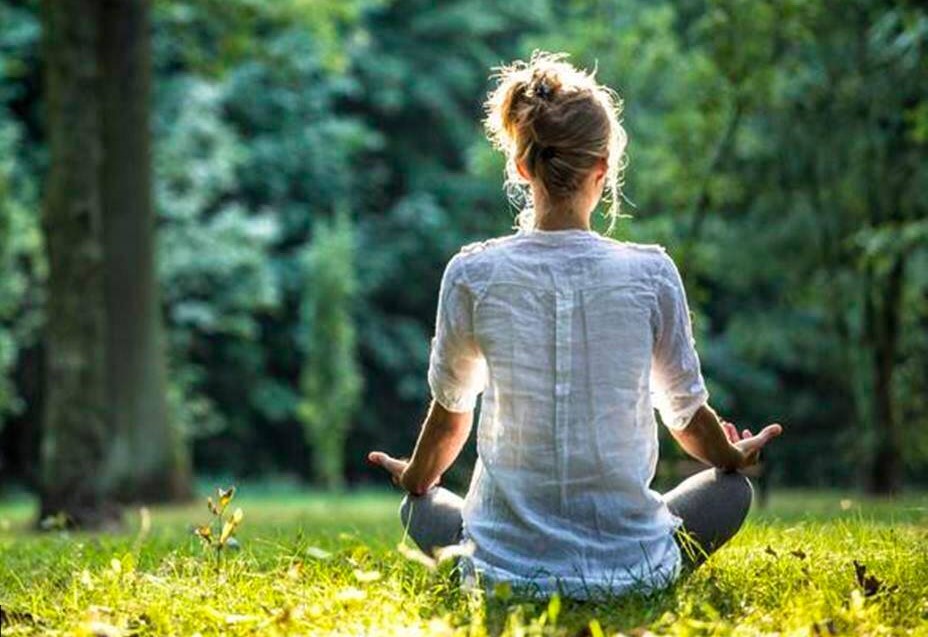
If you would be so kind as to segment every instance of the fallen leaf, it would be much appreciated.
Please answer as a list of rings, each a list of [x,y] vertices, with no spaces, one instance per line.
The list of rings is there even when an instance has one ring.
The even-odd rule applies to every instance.
[[[821,622],[813,622],[812,627],[812,634],[818,637],[825,635],[836,635],[837,633],[833,619],[827,619]]]
[[[349,603],[362,601],[366,599],[367,595],[365,591],[354,587],[347,587],[340,590],[335,596],[336,601]]]
[[[323,549],[313,546],[305,548],[305,552],[307,556],[313,559],[320,560],[327,560],[333,557],[331,553]]]
[[[854,560],[855,573],[857,582],[866,597],[873,596],[881,589],[882,583],[878,578],[871,574],[867,574],[867,567],[856,560]]]
[[[86,635],[94,637],[121,637],[126,634],[123,630],[118,627],[108,623],[100,621],[89,621],[81,625],[77,635]]]
[[[432,637],[452,637],[457,634],[452,626],[445,619],[437,618],[433,618],[428,622],[426,634]]]
[[[5,611],[1,605],[0,608],[0,625],[7,626],[11,626],[15,624],[35,624],[39,623],[32,614],[22,611]]]
[[[381,573],[378,571],[364,571],[360,569],[356,569],[352,572],[356,580],[361,583],[367,583],[376,581],[381,579]]]
[[[141,539],[145,537],[150,533],[152,522],[150,510],[146,507],[142,506],[139,510],[140,525],[138,534]]]
[[[286,607],[274,613],[271,622],[273,623],[285,625],[295,621],[301,620],[305,614],[305,608],[302,606],[297,606],[295,607]]]
[[[167,581],[162,577],[149,573],[143,573],[141,576],[141,580],[147,583],[164,588],[167,586]]]
[[[225,616],[224,620],[226,624],[230,625],[248,623],[260,621],[262,618],[254,615],[231,614]]]
[[[297,561],[290,566],[287,571],[287,577],[292,580],[299,580],[303,572],[303,562]]]

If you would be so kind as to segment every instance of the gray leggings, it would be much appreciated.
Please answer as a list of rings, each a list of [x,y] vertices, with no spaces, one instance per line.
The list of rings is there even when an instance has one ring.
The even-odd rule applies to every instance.
[[[746,517],[753,498],[753,489],[749,480],[741,474],[723,472],[717,469],[707,469],[688,478],[663,496],[671,512],[683,520],[683,527],[674,535],[684,557],[684,569],[695,568],[737,533]],[[457,543],[461,539],[463,499],[444,488],[436,487],[422,496],[405,496],[400,507],[401,519],[410,536],[422,551],[430,555],[436,548]]]

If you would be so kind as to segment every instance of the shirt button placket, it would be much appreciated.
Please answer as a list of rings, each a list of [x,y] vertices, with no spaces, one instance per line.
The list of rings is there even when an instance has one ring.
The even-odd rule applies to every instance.
[[[567,503],[567,483],[568,437],[569,418],[570,372],[571,360],[570,341],[572,306],[572,292],[559,285],[556,294],[555,349],[556,356],[555,365],[555,436],[562,512]]]

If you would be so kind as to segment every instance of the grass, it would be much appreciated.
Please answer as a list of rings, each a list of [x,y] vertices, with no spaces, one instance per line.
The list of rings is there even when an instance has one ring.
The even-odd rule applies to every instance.
[[[754,510],[743,532],[694,574],[657,595],[624,597],[607,603],[544,602],[513,599],[504,594],[470,595],[457,589],[448,563],[432,571],[395,550],[403,532],[396,517],[397,493],[365,492],[338,496],[294,493],[250,496],[246,487],[232,506],[241,506],[246,515],[238,534],[242,549],[228,555],[219,571],[190,531],[192,523],[205,523],[210,515],[203,504],[151,509],[150,530],[142,532],[136,510],[125,534],[92,536],[57,532],[38,536],[25,531],[35,503],[25,499],[0,505],[0,606],[3,612],[2,636],[43,634],[110,635],[394,634],[399,635],[597,635],[601,634],[744,635],[775,633],[803,635],[858,634],[928,634],[928,496],[912,496],[890,502],[869,501],[831,492],[775,492],[766,510]],[[855,572],[854,560],[867,567],[862,581]]]

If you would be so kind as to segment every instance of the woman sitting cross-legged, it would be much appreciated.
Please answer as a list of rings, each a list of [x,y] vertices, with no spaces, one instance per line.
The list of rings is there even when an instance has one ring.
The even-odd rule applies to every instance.
[[[607,214],[615,221],[619,199],[619,174],[624,161],[625,140],[614,93],[558,55],[535,53],[529,63],[517,62],[501,70],[486,105],[489,138],[506,154],[509,184],[526,188],[527,201],[514,233],[463,247],[448,263],[442,278],[427,377],[433,401],[409,462],[378,451],[368,455],[408,491],[400,512],[410,536],[424,552],[465,541],[473,549],[459,561],[466,582],[507,583],[530,594],[559,593],[579,599],[663,586],[719,548],[739,530],[752,502],[752,486],[738,471],[756,462],[761,448],[783,430],[776,423],[755,434],[720,420],[710,406],[696,351],[685,293],[676,265],[661,247],[616,241],[590,229],[591,214],[606,190],[612,203]],[[663,496],[650,488],[659,455],[654,406],[677,442],[691,455],[713,467],[691,477]],[[477,435],[478,459],[464,499],[436,485],[458,456],[471,430],[476,399],[483,392]]]

